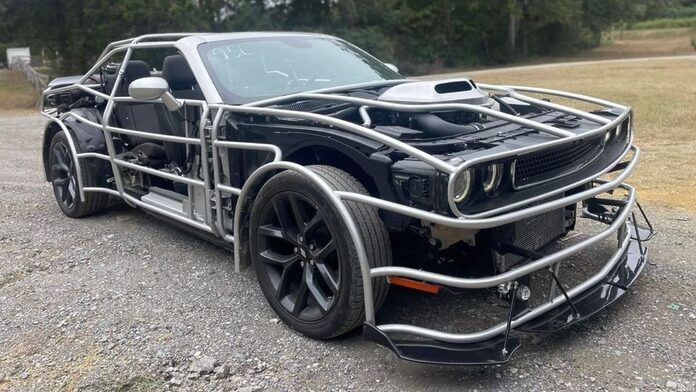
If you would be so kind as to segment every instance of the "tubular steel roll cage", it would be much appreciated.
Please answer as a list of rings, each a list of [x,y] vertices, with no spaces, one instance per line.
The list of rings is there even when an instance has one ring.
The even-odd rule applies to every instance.
[[[365,304],[365,323],[385,333],[401,333],[451,343],[476,343],[492,338],[565,303],[569,299],[598,283],[617,263],[628,248],[631,240],[641,241],[635,219],[628,220],[636,200],[634,187],[623,183],[637,163],[641,151],[632,145],[633,135],[630,128],[627,146],[616,161],[591,177],[544,194],[495,209],[471,215],[462,214],[456,207],[452,196],[455,177],[461,172],[475,165],[551,147],[611,131],[629,117],[630,108],[612,102],[577,94],[539,88],[477,84],[482,89],[504,93],[520,101],[573,115],[600,124],[597,128],[579,135],[542,123],[477,106],[465,104],[399,104],[330,94],[331,90],[294,94],[243,105],[229,105],[196,100],[178,100],[185,105],[199,106],[201,110],[198,138],[189,137],[188,125],[185,138],[116,127],[108,124],[117,103],[161,103],[161,100],[141,101],[116,95],[134,48],[174,48],[177,40],[157,41],[150,40],[183,38],[193,34],[154,34],[115,42],[108,45],[93,68],[75,84],[50,90],[52,94],[78,89],[107,101],[101,124],[69,111],[56,118],[54,110],[41,111],[43,115],[56,123],[65,133],[74,160],[79,194],[84,199],[85,192],[102,192],[122,198],[126,203],[152,211],[220,237],[234,244],[235,271],[242,269],[241,244],[234,238],[240,231],[243,203],[256,183],[270,173],[282,170],[293,170],[305,176],[315,183],[342,216],[356,249],[361,269]],[[596,235],[503,273],[480,278],[462,278],[397,266],[370,268],[362,238],[344,202],[349,201],[363,203],[425,221],[462,229],[480,229],[496,227],[592,198],[619,188],[627,192],[625,198],[615,201],[621,208],[610,221],[608,227]],[[282,151],[276,145],[217,140],[218,130],[225,112],[274,117],[292,117],[342,129],[379,142],[410,155],[449,175],[448,198],[455,218],[360,194],[334,190],[314,172],[299,164],[282,160]],[[550,296],[547,302],[515,318],[475,333],[456,334],[403,324],[376,325],[371,279],[386,276],[400,276],[463,289],[491,288],[518,279],[546,267],[557,266],[562,260],[607,238],[617,232],[618,246],[614,254],[599,272],[562,295]],[[477,113],[524,126],[559,138],[551,141],[513,150],[477,157],[455,166],[393,138],[376,132],[365,126],[370,124],[369,108],[417,112],[459,110]],[[200,146],[203,181],[165,172],[118,159],[112,133],[138,136],[160,140]],[[119,168],[131,169],[190,185],[205,188],[205,213],[202,222],[195,220],[191,207],[191,216],[186,217],[144,202],[126,193]],[[222,184],[219,148],[267,151],[274,154],[273,161],[258,168],[240,188]],[[332,117],[305,112],[270,108],[264,106],[299,99],[321,99],[358,105],[365,124],[359,125]],[[104,132],[108,155],[92,152],[77,153],[74,140],[63,121],[71,116]],[[83,187],[79,159],[101,159],[111,162],[116,188]],[[519,92],[536,93],[581,101],[622,111],[614,120],[576,109],[529,97]],[[98,85],[85,83],[110,56],[126,51],[110,94],[95,90]],[[224,230],[222,219],[222,193],[237,196],[232,235]],[[596,185],[586,190],[548,202],[526,206],[587,183]],[[623,171],[611,180],[598,179],[623,161],[630,150],[633,154],[630,160],[621,164]],[[213,180],[211,184],[207,147],[212,149]],[[216,217],[212,216],[211,195],[215,202]],[[584,215],[599,220],[586,211]],[[394,85],[407,80],[395,80]]]

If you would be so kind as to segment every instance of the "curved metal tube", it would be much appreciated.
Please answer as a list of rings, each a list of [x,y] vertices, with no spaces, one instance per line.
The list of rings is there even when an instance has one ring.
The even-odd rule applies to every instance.
[[[511,97],[521,101],[534,104],[539,106],[574,115],[579,117],[584,118],[602,125],[612,123],[609,119],[580,110],[534,98],[519,94],[511,87],[484,85],[490,90],[504,92],[506,93]],[[480,84],[479,86],[483,88]]]
[[[255,114],[284,117],[298,118],[338,127],[366,137],[392,147],[421,160],[437,169],[447,173],[451,173],[455,171],[455,167],[445,162],[410,145],[362,126],[343,120],[327,116],[306,112],[258,107],[239,106],[215,104],[211,104],[211,108],[217,108],[232,112],[239,113]]]
[[[462,214],[461,217],[474,219],[479,218],[483,218],[495,215],[524,206],[537,201],[542,200],[565,191],[576,188],[581,185],[597,179],[599,177],[605,174],[623,160],[630,151],[633,151],[633,147],[629,141],[629,143],[626,148],[615,161],[599,172],[567,185],[560,187],[548,192],[535,196],[516,202],[510,203],[501,207],[474,214]]]
[[[359,109],[359,113],[363,121],[362,127],[370,128],[372,124],[372,121],[367,111],[368,108],[365,106],[360,106]]]
[[[376,327],[387,333],[396,333],[411,334],[444,342],[459,343],[473,343],[483,341],[494,337],[504,332],[507,327],[507,322],[502,322],[485,330],[473,333],[463,334],[449,333],[411,325],[397,324],[385,324]],[[629,224],[625,223],[623,225],[627,235],[625,235],[618,249],[601,270],[590,278],[579,285],[568,290],[567,293],[571,298],[581,293],[601,281],[612,269],[620,260],[622,255],[629,248],[631,237]],[[557,307],[566,302],[565,296],[559,295],[551,300],[523,315],[512,320],[511,327],[514,328],[521,325],[539,315],[549,311]]]
[[[335,192],[342,200],[346,200],[364,203],[372,206],[430,222],[461,229],[482,229],[495,227],[526,218],[583,200],[619,187],[630,187],[626,185],[622,185],[623,181],[628,177],[638,161],[639,155],[637,147],[634,147],[636,153],[624,171],[614,179],[607,181],[596,187],[545,203],[523,209],[492,217],[475,219],[462,217],[458,218],[450,217],[388,201],[356,193],[340,191]]]
[[[630,107],[606,100],[601,99],[580,94],[572,93],[559,90],[524,86],[509,85],[504,87],[511,88],[519,92],[526,92],[550,95],[583,101],[603,106],[626,110],[630,109]],[[501,87],[494,85],[477,83],[479,87],[486,89],[497,87]]]
[[[323,94],[306,93],[300,95],[300,98],[315,99],[332,100],[370,107],[377,107],[392,110],[399,110],[409,112],[426,112],[448,110],[453,110],[466,111],[485,115],[520,125],[530,127],[563,138],[576,136],[575,133],[567,131],[545,124],[480,106],[460,103],[426,104],[402,104],[355,97]]]
[[[138,131],[112,126],[103,127],[111,132],[135,136],[143,137],[156,140],[168,141],[186,144],[201,145],[202,142],[200,138],[199,139],[187,137],[176,136],[168,135],[145,131]],[[101,124],[96,123],[72,112],[66,112],[71,116],[87,124],[100,129],[103,129]]]
[[[621,185],[630,192],[617,218],[603,231],[589,238],[540,259],[497,275],[480,278],[459,278],[441,274],[401,267],[381,267],[372,269],[371,276],[376,277],[391,275],[407,277],[464,289],[477,289],[493,287],[506,282],[513,281],[572,255],[607,238],[616,232],[620,226],[624,225],[629,216],[635,200],[635,191],[630,185]]]
[[[73,164],[74,164],[76,173],[78,190],[80,196],[82,200],[86,200],[85,199],[82,180],[82,173],[78,157],[78,155],[72,136],[62,120],[51,116],[45,113],[40,113],[52,121],[59,125],[63,132],[65,133],[73,159]],[[45,132],[43,136],[45,139]],[[49,180],[47,177],[47,181]]]

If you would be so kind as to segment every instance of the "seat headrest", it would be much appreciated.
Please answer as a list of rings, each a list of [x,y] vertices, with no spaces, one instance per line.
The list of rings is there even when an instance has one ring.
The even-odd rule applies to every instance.
[[[191,90],[197,83],[195,77],[186,60],[182,55],[170,55],[164,59],[162,71],[162,77],[168,82],[169,86],[172,91],[181,90]]]
[[[146,62],[139,60],[132,60],[128,62],[128,63],[124,72],[124,76],[125,80],[129,83],[135,80],[142,78],[151,76],[148,65]]]
[[[116,96],[128,96],[128,88],[130,83],[138,79],[151,76],[148,65],[146,62],[139,60],[132,60],[127,63],[120,86],[117,92]],[[112,91],[116,77],[115,73],[112,75],[107,75],[105,82],[107,89],[106,93],[110,93]]]

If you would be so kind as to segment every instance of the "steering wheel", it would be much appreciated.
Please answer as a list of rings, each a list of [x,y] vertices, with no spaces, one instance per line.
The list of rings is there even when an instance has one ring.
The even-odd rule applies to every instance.
[[[315,71],[303,82],[302,83],[295,72],[291,72],[291,73],[288,77],[288,82],[287,87],[291,87],[294,85],[299,85],[306,86],[316,81],[318,75],[318,71]]]

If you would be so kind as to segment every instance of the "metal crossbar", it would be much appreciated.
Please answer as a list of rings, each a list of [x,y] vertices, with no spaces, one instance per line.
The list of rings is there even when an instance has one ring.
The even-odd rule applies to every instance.
[[[114,42],[107,46],[94,66],[74,85],[53,89],[51,93],[79,90],[107,101],[101,124],[71,112],[56,117],[52,111],[42,113],[65,132],[75,164],[79,194],[84,199],[84,192],[101,192],[122,198],[130,205],[149,210],[215,235],[234,244],[235,270],[242,268],[241,243],[234,238],[240,232],[242,211],[245,201],[258,183],[276,171],[293,170],[308,178],[326,197],[339,213],[356,248],[363,281],[366,322],[374,324],[375,315],[372,291],[372,279],[380,276],[397,275],[462,288],[486,288],[514,280],[555,263],[595,244],[617,232],[620,238],[616,252],[602,270],[585,282],[566,291],[569,298],[596,284],[616,264],[629,245],[632,229],[626,223],[635,200],[635,189],[623,183],[637,163],[640,153],[638,147],[631,147],[632,138],[616,163],[632,150],[633,155],[620,174],[611,180],[601,181],[595,187],[545,203],[534,205],[537,201],[576,187],[578,183],[496,209],[468,216],[458,210],[451,197],[456,176],[464,170],[483,163],[553,147],[610,131],[628,117],[630,108],[608,101],[560,91],[527,87],[478,84],[483,89],[505,93],[518,100],[583,118],[598,124],[597,128],[580,135],[543,123],[477,106],[464,104],[434,104],[420,105],[400,104],[333,94],[335,88],[295,94],[243,105],[210,104],[197,100],[180,100],[186,105],[200,107],[199,137],[181,137],[121,128],[110,124],[115,105],[143,102],[127,97],[115,97],[134,49],[173,47],[179,39],[194,33],[147,35]],[[619,213],[606,229],[594,236],[512,270],[492,276],[473,279],[456,277],[402,267],[370,267],[362,238],[346,206],[347,201],[355,202],[453,228],[483,229],[503,225],[584,200],[618,188],[623,189],[627,194]],[[334,190],[315,172],[300,164],[284,161],[280,147],[271,144],[236,142],[218,139],[225,113],[293,118],[335,127],[383,144],[419,160],[448,175],[448,197],[453,216],[446,216],[361,194]],[[459,165],[454,165],[396,139],[370,129],[369,108],[412,112],[457,111],[473,112],[533,129],[557,137],[549,142],[472,158]],[[113,140],[114,133],[200,146],[203,181],[124,161],[119,158]],[[121,167],[202,188],[205,195],[205,215],[202,222],[144,202],[126,191],[121,174]],[[476,333],[452,334],[409,325],[394,324],[378,326],[383,332],[407,333],[452,343],[477,342],[493,337],[565,302],[566,298],[561,295],[517,318]],[[233,149],[265,151],[273,155],[272,160],[254,171],[240,188],[225,184],[222,178],[220,149]],[[357,105],[365,124],[360,125],[325,115],[268,107],[283,102],[302,99],[342,102]],[[64,121],[70,116],[103,132],[108,154],[89,152],[79,153]],[[84,186],[79,163],[80,159],[103,159],[111,163],[116,189]],[[591,103],[622,111],[615,119],[610,120],[595,114],[529,97],[519,92],[538,93]],[[113,54],[125,52],[110,95],[96,90],[97,85],[85,83]],[[233,233],[228,233],[224,225],[223,194],[236,198],[233,220]],[[580,182],[586,183],[606,173],[612,166]],[[162,104],[161,99],[145,102]],[[398,84],[406,81],[398,80],[386,84]],[[208,159],[212,156],[212,169]]]

